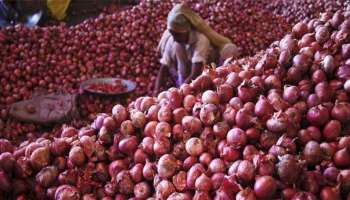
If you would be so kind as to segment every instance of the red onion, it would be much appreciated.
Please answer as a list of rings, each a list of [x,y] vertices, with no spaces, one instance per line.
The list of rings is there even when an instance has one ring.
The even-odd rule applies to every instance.
[[[317,142],[313,141],[309,141],[305,146],[304,151],[303,149],[303,154],[304,158],[307,163],[308,164],[312,166],[318,164],[322,159],[322,154],[320,146]]]
[[[311,108],[320,104],[321,104],[321,101],[319,97],[315,94],[311,94],[307,99],[307,102],[308,108]]]
[[[184,107],[187,111],[191,111],[196,101],[196,100],[195,96],[191,95],[187,95],[187,97],[186,95],[183,101],[183,105]]]
[[[273,111],[273,107],[272,106],[264,96],[260,96],[259,99],[255,105],[255,110],[254,108],[255,115],[259,116],[257,117],[262,117],[272,115]]]
[[[173,116],[172,115],[172,111],[170,107],[171,106],[164,106],[160,108],[158,114],[158,120],[162,122],[169,122],[171,121]]]
[[[296,182],[298,178],[298,176],[301,171],[301,167],[296,158],[291,155],[285,155],[280,158],[280,162],[277,165],[277,171],[278,175],[283,182],[287,184],[291,184]]]
[[[257,91],[255,87],[253,87],[251,82],[247,81],[243,81],[243,82],[238,88],[238,96],[243,102],[247,102],[254,101],[256,97],[257,93]]]
[[[175,88],[170,88],[169,90],[168,88],[167,95],[167,99],[169,100],[171,108],[174,109],[180,107],[182,103],[183,97],[183,96],[180,91],[179,89]]]
[[[323,142],[323,143],[320,144],[321,150],[325,158],[330,159],[332,158],[336,151],[336,146],[335,148],[332,144]]]
[[[296,102],[298,100],[299,96],[299,91],[298,87],[294,86],[288,86],[286,87],[285,88],[283,94],[283,99],[292,104]]]
[[[213,127],[213,131],[215,135],[215,136],[221,139],[225,138],[227,133],[228,133],[229,129],[229,124],[228,126],[227,122],[223,121],[224,122],[219,122],[214,125]]]
[[[337,178],[340,172],[340,170],[334,167],[329,167],[325,169],[323,173],[323,175],[328,181],[335,182],[337,181]]]
[[[239,128],[244,129],[250,128],[253,124],[254,123],[252,113],[249,111],[245,109],[240,109],[237,113],[235,119],[236,123]]]
[[[183,171],[180,171],[180,172],[173,176],[172,178],[172,182],[174,186],[177,191],[184,191],[186,189],[186,185],[187,173]]]
[[[208,168],[211,171],[209,172],[216,173],[221,173],[225,172],[226,168],[224,161],[218,158],[214,159],[213,159],[209,165]]]
[[[223,114],[223,118],[225,122],[227,122],[229,125],[233,125],[235,123],[236,111],[233,107],[229,106],[227,106]]]
[[[254,166],[251,161],[243,160],[239,165],[237,169],[236,175],[239,181],[246,184],[249,183],[254,180],[255,172]]]
[[[269,198],[273,196],[277,189],[277,185],[276,181],[273,177],[269,176],[262,176],[257,179],[254,185],[254,189],[255,195],[259,198]]]
[[[7,152],[3,152],[5,153],[0,154],[0,168],[6,172],[8,173],[12,172],[13,168],[14,169],[16,161],[14,157],[11,153]]]
[[[350,171],[349,169],[345,169],[340,171],[340,176],[339,174],[338,179],[337,181],[341,183],[341,185],[340,185],[342,193],[348,193],[350,190]]]
[[[234,91],[232,86],[226,83],[225,83],[221,85],[220,85],[217,90],[218,95],[220,99],[221,104],[222,103],[225,103],[229,101],[233,96],[233,93]]]
[[[280,111],[280,112],[274,114],[266,123],[267,128],[271,131],[274,132],[282,132],[286,131],[288,123],[289,123],[288,116],[284,113]]]
[[[143,178],[142,169],[143,171],[144,165],[139,163],[137,164],[135,164],[130,170],[130,175],[132,179],[135,183],[141,182]]]
[[[161,157],[160,158],[157,165],[157,169],[158,175],[162,178],[168,178],[174,175],[176,169],[177,161],[175,157],[173,155],[169,154],[166,154]]]
[[[350,104],[346,102],[342,103],[336,103],[333,108],[331,112],[331,117],[343,123],[350,121]]]
[[[128,115],[127,111],[124,106],[123,106],[119,104],[118,104],[114,106],[113,105],[112,111],[112,115],[116,123],[119,124],[127,119]]]
[[[322,106],[324,105],[319,105],[314,107],[313,107],[308,110],[307,115],[307,119],[312,125],[321,126],[325,124],[329,119],[329,112],[326,107]]]
[[[146,118],[145,114],[141,113],[143,112],[137,111],[136,112],[132,112],[130,116],[130,118],[134,127],[139,128],[143,128],[146,123]]]
[[[210,200],[211,198],[208,192],[196,191],[194,196],[193,199],[194,200]]]
[[[144,135],[148,137],[154,137],[155,135],[156,125],[157,127],[158,122],[154,121],[149,121],[146,125],[144,129]]]
[[[156,187],[156,198],[159,199],[167,199],[169,195],[170,196],[174,191],[175,193],[175,189],[174,186],[171,182],[166,180],[162,180]]]
[[[243,103],[241,99],[237,97],[233,97],[229,102],[229,104],[233,109],[237,110],[243,107]]]
[[[349,79],[350,77],[350,66],[348,65],[345,65],[341,66],[337,69],[336,76],[338,78],[341,80],[344,80],[345,81]],[[349,46],[350,48],[350,45]]]
[[[185,116],[182,120],[182,125],[185,131],[189,132],[190,134],[199,133],[201,131],[202,127],[201,121],[198,118],[190,116]]]
[[[200,120],[204,123],[203,124],[208,126],[212,125],[217,122],[220,116],[220,113],[218,107],[213,104],[206,104],[201,108],[199,116],[200,116]]]
[[[341,129],[341,123],[339,121],[335,120],[330,120],[324,127],[322,134],[326,141],[333,141],[337,139],[340,135]]]
[[[158,120],[158,113],[160,109],[160,106],[158,105],[152,105],[148,110],[147,114],[146,116],[148,120],[152,120],[154,121]]]
[[[304,22],[300,22],[296,24],[295,24],[292,29],[292,31],[293,35],[297,38],[301,38],[302,36],[308,32],[307,26]]]
[[[160,122],[156,125],[155,130],[155,135],[153,135],[157,138],[155,139],[169,138],[171,135],[171,127],[169,123],[165,122]]]
[[[160,156],[165,154],[169,152],[170,152],[171,148],[170,140],[166,138],[161,138],[163,139],[159,139],[155,140],[155,142],[153,146],[153,150],[155,154],[155,155]]]
[[[112,162],[109,165],[109,174],[111,177],[115,177],[119,172],[128,168],[128,163],[124,160],[116,160]]]
[[[58,138],[60,139],[55,139],[50,145],[50,149],[51,153],[55,155],[56,156],[60,156],[65,154],[63,153],[65,153],[69,150],[70,146],[68,142],[64,139]]]
[[[220,157],[224,159],[224,161],[229,162],[235,161],[236,160],[240,157],[240,153],[239,149],[236,148],[232,146],[225,146],[220,153]]]
[[[49,166],[42,169],[36,176],[36,182],[40,184],[43,187],[47,188],[51,186],[56,180],[56,179],[58,176],[58,172],[57,168],[53,166]]]
[[[350,153],[348,147],[341,149],[337,151],[334,155],[333,159],[334,163],[337,167],[346,167],[350,166]]]
[[[315,87],[315,92],[318,97],[319,97],[322,102],[328,102],[332,99],[333,93],[328,83],[326,82],[322,82],[318,83]]]
[[[0,170],[0,182],[1,190],[5,192],[10,192],[11,190],[11,182],[10,178],[5,172]]]
[[[204,167],[200,164],[196,163],[198,164],[193,165],[189,170],[187,174],[187,180],[186,178],[187,188],[189,189],[193,189],[195,186],[195,182],[198,177],[203,173],[205,172],[205,171]]]
[[[79,200],[80,198],[80,194],[76,188],[72,186],[66,185],[62,185],[58,187],[55,193],[55,199],[60,200],[70,199],[73,200]]]
[[[173,111],[173,116],[174,122],[180,124],[182,120],[183,117],[187,115],[187,111],[183,108],[178,108]]]
[[[223,173],[216,173],[211,176],[211,180],[213,185],[213,189],[215,189],[215,190],[219,188],[222,184],[223,180],[225,176],[225,174]]]
[[[37,169],[41,169],[49,164],[50,160],[50,152],[48,147],[40,147],[33,151],[33,152],[30,157],[30,162],[33,168]]]
[[[135,128],[131,120],[125,120],[127,121],[123,121],[121,124],[120,128],[120,132],[125,135],[133,135],[135,131]]]
[[[203,173],[203,174],[198,177],[195,182],[195,189],[199,191],[210,191],[212,188],[213,187],[211,179],[208,177]]]
[[[133,193],[134,185],[134,183],[131,177],[130,172],[126,170],[123,170],[117,174],[116,179],[116,183],[119,187],[118,188],[119,192],[123,194],[129,194]]]
[[[350,79],[348,80],[346,80],[344,84],[344,90],[349,93],[350,93]]]
[[[234,72],[232,72],[228,74],[226,78],[226,83],[230,85],[234,88],[238,87],[240,84],[242,80],[241,79],[238,75],[238,73]]]
[[[296,193],[293,197],[292,200],[315,200],[317,199],[315,195],[309,192],[300,192]]]
[[[190,156],[186,158],[183,163],[183,167],[185,170],[189,170],[196,162],[197,164],[198,159],[197,161],[197,157],[191,156]]]
[[[143,169],[143,177],[147,180],[153,180],[154,176],[156,175],[156,171],[157,169],[155,164],[148,161],[146,161],[146,163]]]
[[[233,145],[233,147],[238,148],[243,147],[247,142],[247,138],[246,134],[242,129],[238,128],[232,128],[227,134],[227,140],[228,144]]]
[[[167,199],[168,200],[191,200],[192,198],[190,194],[186,193],[181,193],[175,192],[171,194]]]
[[[147,182],[139,182],[141,183],[136,184],[134,188],[134,194],[136,198],[141,198],[141,199],[149,197],[151,194],[151,188]]]
[[[211,90],[209,90],[205,91],[202,95],[202,102],[205,104],[213,104],[218,105],[220,103],[220,99],[219,95],[215,92]]]
[[[288,50],[282,50],[280,54],[278,62],[281,66],[287,68],[288,66],[289,68],[291,64],[291,60],[292,56],[290,51]]]
[[[287,188],[282,191],[282,195],[283,199],[290,200],[291,200],[293,196],[297,193],[296,189],[288,188]]]
[[[236,200],[255,200],[256,198],[254,192],[251,188],[247,188],[239,192],[236,196]]]
[[[130,136],[123,139],[119,142],[118,147],[121,152],[126,154],[129,155],[133,155],[137,148],[138,142],[137,138],[134,136]]]
[[[341,199],[339,191],[339,189],[330,187],[326,187],[322,188],[320,195],[321,199],[323,200],[340,199]]]
[[[210,166],[209,165],[213,158],[212,159],[212,155],[206,152],[205,152],[201,154],[199,158],[200,163],[206,166]]]

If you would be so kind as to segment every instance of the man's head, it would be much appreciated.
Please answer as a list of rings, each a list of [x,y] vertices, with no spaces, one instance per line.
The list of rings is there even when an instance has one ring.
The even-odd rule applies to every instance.
[[[169,15],[168,18],[168,22],[167,24],[169,32],[171,33],[175,41],[179,43],[187,43],[189,39],[189,34],[191,30],[191,24],[186,17],[180,14],[178,15]]]

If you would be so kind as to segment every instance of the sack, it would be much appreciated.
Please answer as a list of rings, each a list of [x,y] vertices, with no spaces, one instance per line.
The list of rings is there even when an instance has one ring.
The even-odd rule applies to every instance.
[[[66,13],[70,4],[71,0],[47,0],[47,6],[49,11],[51,15],[51,16],[58,20],[62,20],[66,17]]]
[[[77,104],[77,95],[65,94],[48,94],[34,97],[30,100],[26,100],[12,104],[9,111],[10,116],[20,121],[41,124],[45,125],[55,123],[61,123],[66,122],[75,118],[79,115]]]

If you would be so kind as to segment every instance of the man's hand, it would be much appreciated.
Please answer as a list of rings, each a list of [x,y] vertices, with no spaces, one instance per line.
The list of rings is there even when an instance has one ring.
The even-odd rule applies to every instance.
[[[196,78],[202,73],[203,69],[203,64],[204,66],[203,62],[199,63],[193,63],[191,68],[191,72],[189,76],[188,76],[184,82],[184,83],[188,83],[189,84],[190,82]]]

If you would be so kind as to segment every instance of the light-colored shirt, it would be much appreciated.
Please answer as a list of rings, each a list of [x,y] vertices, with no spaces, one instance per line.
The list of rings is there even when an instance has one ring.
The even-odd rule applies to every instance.
[[[169,38],[169,39],[166,45],[160,61],[161,64],[168,66],[170,66],[178,62],[177,59],[185,59],[187,60],[182,62],[187,64],[190,60],[191,63],[198,63],[202,62],[206,64],[208,61],[213,59],[213,48],[210,43],[209,39],[203,34],[193,29],[190,33],[189,38],[189,42],[186,44],[180,44],[175,41],[174,41],[173,37]],[[176,45],[180,45],[186,52],[186,59],[182,56],[177,56],[177,50],[176,46],[179,47]]]

